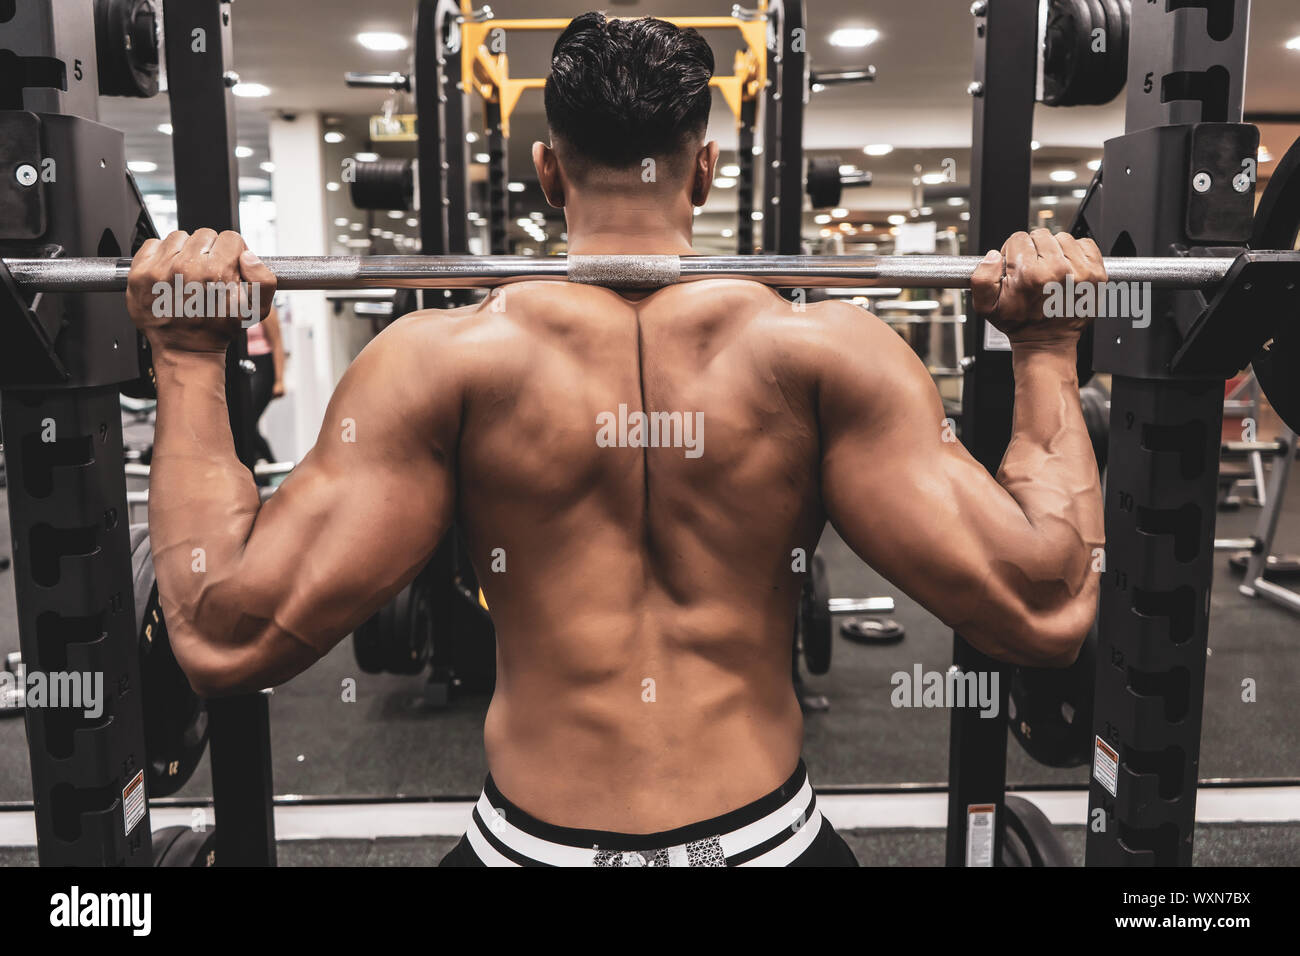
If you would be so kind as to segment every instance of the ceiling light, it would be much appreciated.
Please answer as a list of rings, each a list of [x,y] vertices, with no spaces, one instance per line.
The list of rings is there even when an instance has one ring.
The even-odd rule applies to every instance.
[[[730,177],[717,177],[713,184],[719,188],[731,188],[737,185],[737,179]]]
[[[474,161],[481,164],[487,164],[490,160],[490,154],[481,152],[474,155]]]
[[[1300,51],[1300,35],[1287,41],[1286,45],[1286,49]]]
[[[230,89],[234,96],[248,98],[259,98],[269,96],[271,91],[269,87],[259,83],[246,83],[240,82]]]
[[[140,173],[151,173],[157,170],[158,166],[157,163],[146,160],[135,160],[127,163],[127,167],[131,172]]]
[[[926,217],[933,215],[933,208],[929,206],[922,206],[919,211],[921,216]]]
[[[843,207],[837,207],[831,210],[831,216],[836,219],[842,219],[848,216],[848,209]]]
[[[960,206],[964,204],[965,200],[960,197],[952,197],[947,200],[947,204],[950,206]]]
[[[529,219],[540,222],[545,221],[545,217],[543,213],[539,211],[534,211],[529,213]]]
[[[1091,171],[1096,172],[1101,168],[1102,162],[1100,159],[1095,159],[1087,162],[1087,168]]]
[[[526,190],[525,184],[521,182],[510,182],[507,186],[508,191],[514,193],[520,193]]]
[[[1257,162],[1262,164],[1272,162],[1274,158],[1273,156],[1266,146],[1261,144],[1257,153]]]
[[[929,185],[937,185],[947,181],[947,176],[943,173],[926,173],[921,178],[922,183]]]
[[[407,226],[413,228],[419,226],[419,219],[412,217],[405,220]]]
[[[723,229],[720,234],[722,238],[730,238],[734,236],[734,231],[729,228],[727,229]]]
[[[363,32],[356,35],[356,40],[367,49],[374,51],[397,51],[406,49],[408,45],[407,39],[400,34],[389,32]]]
[[[356,222],[351,222],[348,228],[352,231],[360,231],[364,228],[362,223]]]
[[[740,166],[735,164],[728,164],[721,167],[719,171],[722,176],[729,177],[738,177],[741,171]]]
[[[372,152],[359,152],[354,154],[354,158],[359,162],[374,162],[379,160],[379,154]]]
[[[345,217],[339,217],[334,220],[334,224],[341,227],[348,225],[348,219]]]
[[[516,220],[517,225],[527,228],[531,225],[531,221],[526,218],[521,218]]]
[[[326,187],[327,191],[334,192],[339,191],[340,187],[341,188],[339,183],[335,182],[327,182]]]
[[[825,90],[825,84],[817,82],[813,82],[811,85],[811,92],[821,92]]]
[[[1058,204],[1060,200],[1058,196],[1051,195],[1041,197],[1041,202],[1045,205],[1054,205]]]
[[[751,221],[762,221],[764,217],[763,212],[759,211],[755,211],[751,213]]]
[[[466,142],[471,144],[477,142],[480,138],[478,133],[474,131],[468,131],[466,134]]]
[[[268,161],[266,161],[259,164],[259,168],[263,171],[269,174],[275,172],[275,163]]]
[[[895,226],[903,224],[907,221],[907,217],[900,214],[896,214],[888,216],[887,220],[890,224]]]
[[[819,231],[822,238],[827,238],[833,235],[832,230],[828,228],[824,228]]]
[[[965,221],[969,221],[971,218],[971,213],[967,211],[963,211],[959,216],[960,220]]]
[[[1036,151],[1040,149],[1042,144],[1036,140],[1032,140],[1031,143],[1031,150]]]
[[[165,135],[173,135],[174,130],[172,123],[161,123],[156,127],[157,131]]]
[[[894,147],[890,144],[885,144],[871,144],[864,147],[863,150],[864,154],[875,157],[879,157],[887,155],[893,151]]]
[[[331,130],[324,133],[323,138],[326,143],[335,144],[343,142],[345,138],[345,134],[336,130]]]
[[[824,225],[830,223],[832,219],[831,215],[827,214],[817,214],[814,218],[815,224]]]
[[[1082,199],[1086,197],[1087,193],[1087,189],[1077,189],[1072,191],[1072,197],[1078,199]]]
[[[234,155],[238,158],[248,158],[252,156],[254,152],[252,148],[245,146],[236,146],[234,150]]]
[[[867,28],[840,28],[833,31],[829,37],[829,42],[832,46],[848,48],[860,48],[868,46],[875,42],[879,36],[879,30]]]
[[[389,218],[394,219],[400,219],[404,218],[404,210],[390,210],[387,214]]]
[[[1071,182],[1078,178],[1076,171],[1065,169],[1059,169],[1051,171],[1050,176],[1051,181],[1062,183]]]
[[[855,166],[848,164],[843,164],[838,167],[839,174],[842,176],[852,176],[860,174],[860,170]]]
[[[701,215],[703,211],[702,208],[697,206],[698,207],[693,207],[692,214],[693,216],[697,216]]]

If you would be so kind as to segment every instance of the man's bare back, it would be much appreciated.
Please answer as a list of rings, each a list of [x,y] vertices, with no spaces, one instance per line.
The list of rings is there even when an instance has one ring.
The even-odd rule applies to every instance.
[[[457,475],[458,513],[495,620],[499,644],[497,688],[485,724],[486,751],[495,781],[530,813],[562,826],[653,832],[722,813],[774,788],[792,774],[800,751],[802,721],[789,676],[792,632],[800,580],[798,555],[812,554],[824,521],[818,492],[819,446],[813,385],[815,315],[799,315],[774,292],[749,282],[713,281],[629,300],[607,290],[539,282],[509,287],[466,316],[426,314],[413,322],[452,322],[447,345],[484,372],[466,383]],[[676,413],[653,447],[637,447],[636,419],[639,412]],[[601,785],[593,793],[590,776],[598,769]],[[491,574],[495,554],[507,570]]]

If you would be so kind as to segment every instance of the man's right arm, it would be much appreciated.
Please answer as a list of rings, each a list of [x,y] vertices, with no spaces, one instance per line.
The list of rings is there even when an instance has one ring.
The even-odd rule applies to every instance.
[[[823,499],[833,526],[861,557],[986,654],[1014,663],[1045,666],[1070,664],[1094,619],[1099,582],[1092,563],[1103,538],[1102,504],[1097,469],[1079,404],[1074,345],[1077,329],[1045,329],[1039,303],[1038,323],[1005,322],[1012,330],[1016,393],[1012,438],[996,478],[975,461],[945,423],[941,400],[924,365],[892,329],[848,305],[827,306],[827,329],[837,344],[819,382]],[[1034,303],[1014,303],[1012,282],[1044,283],[1043,272],[1024,269],[1024,246],[1008,247],[1008,276],[1001,279],[1004,311],[1033,311]],[[997,295],[976,289],[988,312],[997,312]],[[1077,266],[1079,281],[1098,278]],[[1024,274],[1017,279],[1012,259],[1018,257]],[[1050,262],[1049,272],[1070,269]]]

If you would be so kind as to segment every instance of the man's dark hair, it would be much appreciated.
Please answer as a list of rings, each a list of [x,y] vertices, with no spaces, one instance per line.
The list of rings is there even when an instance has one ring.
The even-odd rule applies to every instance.
[[[709,84],[714,68],[713,51],[697,31],[649,17],[633,20],[609,19],[594,11],[575,18],[558,38],[553,49],[551,73],[545,85],[545,107],[551,132],[582,157],[607,167],[624,167],[638,164],[645,158],[672,155],[706,130],[711,100]]]

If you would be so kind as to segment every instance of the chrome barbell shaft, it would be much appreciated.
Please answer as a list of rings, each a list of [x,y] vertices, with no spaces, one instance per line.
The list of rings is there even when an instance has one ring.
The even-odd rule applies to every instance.
[[[263,261],[276,275],[280,290],[326,290],[368,288],[489,288],[509,283],[543,279],[595,284],[622,289],[651,289],[684,282],[721,278],[744,278],[775,287],[860,287],[877,285],[919,288],[968,288],[981,258],[950,256],[572,256],[567,257],[475,256],[268,257]],[[3,260],[19,289],[30,292],[120,292],[126,289],[130,260],[108,258],[14,259]],[[1160,288],[1204,289],[1222,282],[1234,260],[1230,258],[1120,258],[1105,259],[1109,281],[1120,283],[1147,283]]]

